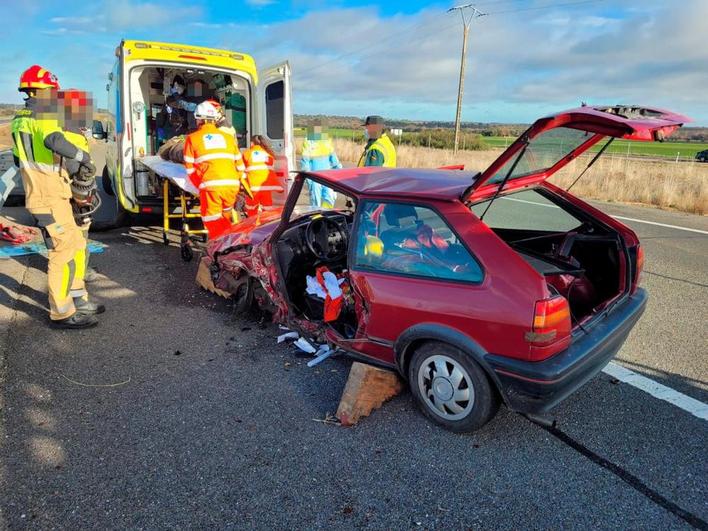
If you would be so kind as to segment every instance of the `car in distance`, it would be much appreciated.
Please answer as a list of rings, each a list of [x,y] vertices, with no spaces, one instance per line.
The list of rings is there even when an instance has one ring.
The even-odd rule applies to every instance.
[[[478,429],[493,417],[501,403],[523,414],[544,414],[596,375],[615,355],[644,310],[648,294],[638,285],[645,256],[636,234],[622,223],[551,183],[548,178],[587,151],[592,163],[615,138],[643,141],[663,140],[688,119],[666,111],[637,107],[581,107],[539,119],[483,172],[418,169],[357,168],[298,174],[282,212],[266,212],[241,222],[229,233],[209,244],[204,259],[217,286],[233,294],[242,311],[255,304],[272,312],[274,320],[298,331],[306,337],[342,349],[355,358],[400,371],[424,414],[437,423],[459,433]],[[309,206],[307,190],[310,181],[329,187],[339,194],[333,210]],[[333,274],[341,289],[329,297],[311,286],[327,273]]]
[[[704,150],[699,152],[695,154],[695,160],[699,162],[708,162],[708,150]]]

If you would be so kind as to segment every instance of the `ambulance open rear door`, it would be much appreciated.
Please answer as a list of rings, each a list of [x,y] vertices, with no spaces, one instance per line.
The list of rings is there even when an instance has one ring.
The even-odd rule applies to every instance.
[[[294,142],[292,101],[289,63],[285,62],[259,71],[259,77],[257,93],[257,119],[256,132],[268,138],[277,156],[276,169],[280,181],[284,184],[286,189],[284,194],[272,194],[275,204],[283,204],[292,183],[292,176],[289,171],[296,169],[295,160],[295,146]]]

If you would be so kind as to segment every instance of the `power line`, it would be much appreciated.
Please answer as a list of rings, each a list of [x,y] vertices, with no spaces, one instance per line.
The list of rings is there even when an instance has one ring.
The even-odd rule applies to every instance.
[[[373,49],[377,49],[394,38],[411,32],[418,28],[431,23],[430,19],[412,24],[402,30],[398,31],[383,38],[374,43],[339,55],[320,63],[313,67],[303,70],[297,71],[294,76],[296,78],[311,73],[331,64],[338,62],[342,59],[356,55],[363,51]],[[558,4],[551,4],[547,5],[488,12],[486,15],[492,15],[509,14],[528,11],[533,11],[589,4],[602,2],[606,0],[580,0],[582,1],[569,2]],[[471,5],[471,6],[507,3],[516,3],[524,0],[482,0]],[[376,54],[367,54],[358,58],[362,59]],[[442,30],[451,27],[447,25],[440,28],[432,28]],[[447,11],[440,14],[447,15]]]
[[[581,0],[581,1],[561,3],[562,4],[551,4],[547,5],[524,8],[492,12],[486,13],[489,15],[494,15],[514,13],[522,12],[527,11],[532,11],[557,8],[561,7],[565,7],[588,4],[597,3],[605,1],[606,0]]]

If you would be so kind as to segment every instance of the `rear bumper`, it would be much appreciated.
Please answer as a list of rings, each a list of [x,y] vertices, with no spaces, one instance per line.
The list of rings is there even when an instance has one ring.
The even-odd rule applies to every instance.
[[[539,362],[527,362],[490,354],[486,355],[485,359],[495,373],[502,393],[511,409],[524,413],[545,413],[577,390],[604,368],[615,355],[644,311],[648,297],[644,289],[639,288],[635,294],[613,309],[602,321],[598,323],[586,334],[580,332],[581,336],[575,339],[569,348],[547,360]]]

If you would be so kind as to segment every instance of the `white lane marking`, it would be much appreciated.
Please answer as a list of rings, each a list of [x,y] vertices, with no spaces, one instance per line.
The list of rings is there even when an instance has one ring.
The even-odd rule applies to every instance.
[[[687,231],[701,234],[708,235],[708,231],[680,226],[655,222],[639,219],[620,216],[613,216],[614,218],[619,220],[636,222],[679,230]],[[503,197],[502,199],[529,204],[549,208],[559,208],[559,206],[540,203],[531,201],[508,197]]]
[[[555,209],[559,208],[558,206],[549,204],[545,204],[516,198],[507,197],[503,197],[500,199],[511,201],[529,204],[549,208],[555,208]]]
[[[708,405],[700,401],[690,397],[662,384],[654,381],[614,362],[610,362],[602,371],[622,382],[630,385],[646,392],[654,397],[672,404],[677,407],[703,420],[708,420]]]
[[[679,230],[687,231],[701,234],[708,235],[708,231],[679,226],[654,222],[632,218],[619,216],[612,216],[617,219],[621,220],[647,224],[669,228]]]

